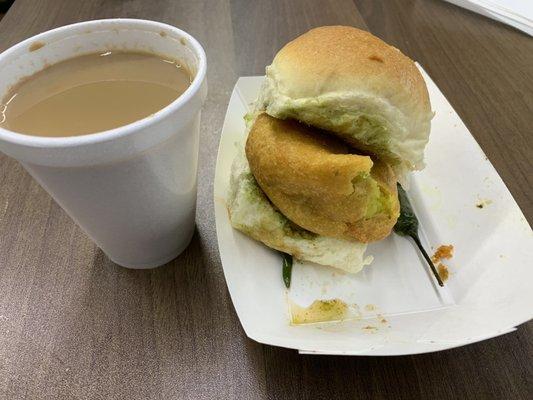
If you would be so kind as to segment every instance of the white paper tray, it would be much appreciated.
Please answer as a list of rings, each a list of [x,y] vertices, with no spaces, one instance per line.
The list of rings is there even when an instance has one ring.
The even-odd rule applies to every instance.
[[[436,286],[411,241],[393,234],[382,242],[370,245],[367,252],[375,257],[373,264],[358,274],[351,276],[330,268],[307,264],[295,264],[290,294],[285,290],[281,277],[281,259],[279,254],[233,229],[229,220],[226,203],[231,164],[236,153],[236,143],[243,140],[245,126],[243,117],[256,97],[263,77],[243,77],[238,80],[231,97],[221,135],[214,185],[215,211],[219,250],[229,291],[240,321],[248,337],[261,343],[297,349],[304,353],[359,355],[389,355],[412,354],[442,350],[486,339],[512,331],[515,326],[532,318],[533,310],[533,292],[530,288],[533,277],[533,233],[524,216],[499,176],[450,104],[426,73],[422,71],[427,84],[435,117],[433,121],[430,141],[426,151],[426,168],[413,176],[409,195],[421,224],[420,234],[424,245],[430,250],[442,244],[454,244],[455,256],[446,263],[451,273],[444,289]],[[288,297],[305,306],[316,298],[337,298],[358,306],[361,313],[360,318],[339,323],[290,326],[288,314]],[[366,305],[375,306],[375,310],[367,311]]]

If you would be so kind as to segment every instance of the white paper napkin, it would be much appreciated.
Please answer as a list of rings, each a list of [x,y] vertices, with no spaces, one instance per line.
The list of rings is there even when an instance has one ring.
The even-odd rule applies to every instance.
[[[493,19],[509,25],[526,33],[533,37],[533,1],[529,0],[446,0],[446,1]]]

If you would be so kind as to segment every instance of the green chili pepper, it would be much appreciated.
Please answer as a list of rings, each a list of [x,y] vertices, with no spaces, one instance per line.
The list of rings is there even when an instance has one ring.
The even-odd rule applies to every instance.
[[[285,253],[281,253],[282,257],[282,266],[283,264],[282,270],[282,274],[284,283],[287,288],[290,288],[292,271],[293,262],[293,258],[292,255]]]
[[[406,193],[399,183],[397,184],[399,203],[400,201],[400,215],[393,229],[398,234],[404,236],[408,236],[412,238],[419,249],[430,268],[440,286],[444,286],[444,285],[433,263],[421,243],[418,234],[418,220],[413,210]]]

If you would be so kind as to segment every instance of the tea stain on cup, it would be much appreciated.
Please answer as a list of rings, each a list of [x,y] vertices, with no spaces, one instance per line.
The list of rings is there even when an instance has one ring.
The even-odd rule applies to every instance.
[[[37,42],[33,42],[29,47],[29,51],[32,52],[36,51],[44,47],[46,43],[38,41]]]

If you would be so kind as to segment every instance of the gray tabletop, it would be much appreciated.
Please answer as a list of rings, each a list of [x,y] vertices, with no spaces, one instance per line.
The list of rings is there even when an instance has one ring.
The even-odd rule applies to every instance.
[[[115,267],[16,162],[0,155],[0,398],[99,399],[236,398],[257,399],[361,398],[365,399],[406,398],[523,399],[533,396],[533,323],[522,325],[513,333],[470,346],[432,354],[386,358],[363,357],[300,356],[294,351],[261,345],[246,338],[235,313],[224,280],[216,243],[212,194],[215,159],[221,126],[231,91],[238,76],[261,74],[281,45],[315,25],[344,24],[370,30],[421,63],[454,106],[508,186],[530,223],[533,217],[533,40],[522,33],[439,0],[287,0],[283,1],[207,0],[108,0],[17,0],[0,24],[0,50],[34,34],[62,25],[88,19],[123,17],[151,19],[173,24],[195,35],[205,47],[209,61],[209,95],[202,118],[197,228],[192,244],[179,258],[158,270],[136,271]]]

